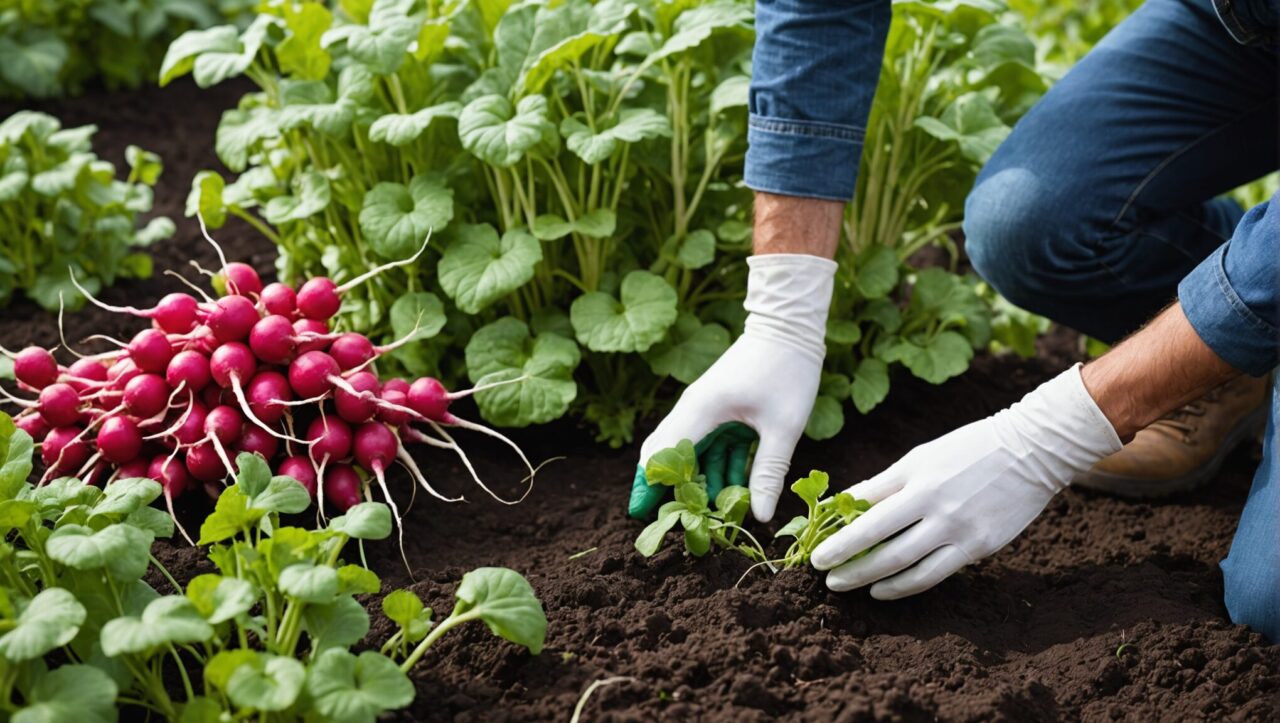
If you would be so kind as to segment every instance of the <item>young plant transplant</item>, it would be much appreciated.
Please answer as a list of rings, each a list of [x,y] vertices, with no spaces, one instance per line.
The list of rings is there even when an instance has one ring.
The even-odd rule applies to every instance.
[[[173,234],[174,223],[161,215],[139,229],[138,218],[152,209],[153,189],[163,170],[158,156],[131,145],[125,156],[131,170],[125,179],[117,179],[114,165],[96,156],[91,145],[96,126],[62,128],[58,119],[44,113],[20,110],[0,123],[0,308],[20,292],[46,309],[56,311],[64,300],[69,308],[79,308],[85,301],[66,276],[69,267],[93,293],[121,278],[146,278],[152,274],[151,258],[138,250]],[[0,59],[0,67],[8,68],[8,62]]]
[[[195,576],[183,588],[149,551],[155,538],[173,535],[173,522],[148,504],[162,494],[159,482],[138,478],[119,479],[101,489],[68,477],[38,487],[27,482],[33,445],[31,438],[0,413],[0,522],[7,536],[0,564],[0,699],[16,720],[50,721],[115,720],[117,706],[128,706],[171,720],[236,719],[374,721],[380,713],[409,705],[416,691],[406,674],[447,630],[469,621],[482,621],[496,634],[537,654],[543,646],[547,620],[530,586],[518,573],[500,568],[480,568],[462,576],[454,613],[434,625],[415,595],[403,590],[390,593],[384,606],[392,620],[411,598],[418,606],[381,652],[350,650],[370,632],[370,617],[354,596],[379,593],[382,583],[370,569],[343,560],[351,541],[382,540],[392,532],[389,508],[377,502],[358,503],[317,531],[282,525],[280,515],[301,512],[311,501],[294,479],[273,476],[262,457],[242,452],[236,459],[239,475],[200,530],[215,572]],[[144,579],[151,569],[159,573],[164,595]]]

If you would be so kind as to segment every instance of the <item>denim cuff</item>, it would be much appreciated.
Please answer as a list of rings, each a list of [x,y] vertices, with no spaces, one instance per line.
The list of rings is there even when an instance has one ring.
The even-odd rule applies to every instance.
[[[1229,246],[1228,242],[1205,259],[1179,283],[1178,297],[1187,318],[1202,340],[1222,359],[1236,369],[1255,376],[1266,374],[1280,363],[1280,328],[1257,314],[1244,302],[1228,276],[1226,262]]]
[[[782,119],[751,114],[749,118],[748,149],[745,163],[744,182],[754,190],[783,195],[847,202],[853,198],[865,132],[860,128],[820,122]]]

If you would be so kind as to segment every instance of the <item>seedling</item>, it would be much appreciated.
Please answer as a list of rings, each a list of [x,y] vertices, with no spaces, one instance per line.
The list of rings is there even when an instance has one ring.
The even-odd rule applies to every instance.
[[[814,469],[808,476],[798,480],[791,485],[791,490],[806,502],[808,515],[795,516],[775,534],[775,538],[790,537],[795,538],[786,554],[777,562],[785,569],[807,564],[818,545],[872,507],[869,501],[857,499],[845,491],[828,498],[822,499],[829,486],[829,474]]]

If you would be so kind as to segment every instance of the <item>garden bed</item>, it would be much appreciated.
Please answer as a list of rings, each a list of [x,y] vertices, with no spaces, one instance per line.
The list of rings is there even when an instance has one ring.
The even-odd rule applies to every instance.
[[[503,565],[524,573],[542,599],[549,621],[546,651],[536,658],[473,627],[444,640],[413,673],[419,693],[405,720],[565,720],[587,684],[613,675],[633,678],[597,690],[586,705],[585,720],[762,720],[1131,718],[1276,720],[1280,715],[1280,648],[1226,620],[1218,561],[1227,552],[1255,462],[1256,448],[1235,452],[1215,481],[1200,491],[1155,504],[1134,504],[1069,490],[1007,549],[920,597],[893,603],[872,602],[864,592],[830,595],[812,570],[773,575],[757,570],[735,587],[749,563],[736,554],[690,559],[674,544],[646,561],[631,546],[642,525],[625,517],[625,502],[637,449],[609,451],[590,443],[588,431],[563,424],[515,435],[532,458],[566,457],[545,467],[526,501],[506,508],[480,495],[451,456],[431,449],[417,453],[427,475],[444,492],[464,492],[471,503],[450,505],[419,497],[406,517],[405,549],[417,581],[411,586],[428,604],[445,608],[462,573],[478,565]],[[793,470],[827,469],[837,489],[881,470],[913,446],[1005,406],[1073,360],[1071,336],[1059,331],[1042,343],[1042,356],[1034,361],[980,357],[965,375],[936,388],[903,374],[886,403],[866,417],[854,418],[834,441],[801,444]],[[99,95],[43,106],[68,124],[97,123],[99,154],[119,163],[129,142],[161,154],[167,168],[156,191],[156,211],[178,221],[178,235],[153,250],[158,269],[188,270],[188,258],[212,265],[212,252],[181,212],[193,173],[218,164],[211,151],[218,114],[244,91],[232,85],[199,92],[184,83],[126,96]],[[2,313],[0,345],[56,344],[56,319],[21,300]],[[512,455],[472,438],[481,474],[510,497],[522,475]],[[230,255],[269,273],[274,247],[232,223],[217,234]],[[135,329],[136,322],[91,310],[67,316],[68,340]],[[102,294],[110,302],[144,305],[179,286],[159,274],[152,281],[124,283]],[[388,589],[412,583],[392,541],[370,547],[370,562]],[[204,571],[189,568],[192,551],[171,545],[161,555],[182,578]],[[178,509],[194,521],[208,506],[192,499]],[[389,632],[383,619],[370,634],[379,641]]]

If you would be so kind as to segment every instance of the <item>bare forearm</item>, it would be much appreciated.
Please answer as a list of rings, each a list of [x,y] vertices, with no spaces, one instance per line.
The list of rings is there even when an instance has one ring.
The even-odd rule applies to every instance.
[[[1168,412],[1197,398],[1240,373],[1217,356],[1201,339],[1184,314],[1179,303],[1175,303],[1159,314],[1155,319],[1100,358],[1083,367],[1082,375],[1085,386],[1123,441],[1128,441],[1138,431]]]
[[[814,255],[829,259],[834,258],[845,203],[833,201],[756,192],[755,197],[754,253],[759,254],[794,253]]]

